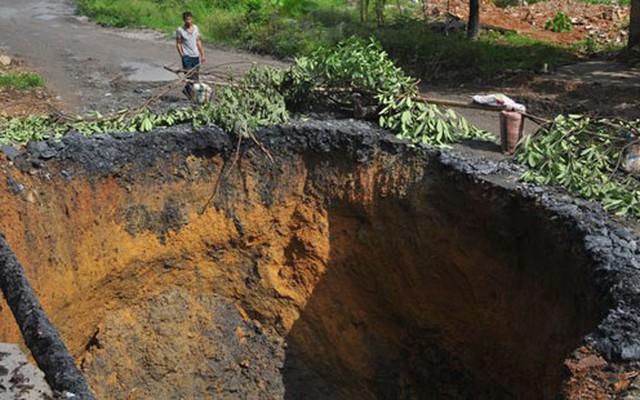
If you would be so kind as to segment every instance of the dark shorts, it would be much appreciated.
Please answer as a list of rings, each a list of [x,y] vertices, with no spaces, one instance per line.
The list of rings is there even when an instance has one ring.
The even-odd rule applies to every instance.
[[[199,76],[198,71],[200,63],[200,58],[198,57],[182,56],[182,65],[183,69],[188,70],[197,69],[191,73],[190,78],[192,80],[199,80]]]

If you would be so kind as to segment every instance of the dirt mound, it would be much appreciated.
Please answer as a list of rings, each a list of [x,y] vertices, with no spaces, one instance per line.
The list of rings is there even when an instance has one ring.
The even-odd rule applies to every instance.
[[[538,2],[532,5],[502,8],[498,7],[491,1],[481,1],[480,19],[482,24],[489,27],[495,27],[513,31],[526,36],[555,43],[573,43],[578,40],[590,38],[596,42],[611,42],[617,44],[622,44],[626,43],[629,8],[615,5],[596,5],[578,1],[568,0],[551,0]],[[439,17],[448,10],[452,14],[466,21],[469,13],[468,2],[460,0],[437,0],[428,2],[428,16]],[[572,27],[571,32],[555,32],[545,29],[545,25],[549,20],[554,18],[558,12],[562,12],[570,18]]]
[[[587,379],[564,363],[583,359],[581,348],[604,361],[595,368],[628,373],[640,356],[633,344],[638,343],[639,302],[635,293],[640,284],[636,238],[630,231],[609,223],[593,205],[513,182],[519,168],[507,162],[474,161],[452,152],[410,147],[368,124],[346,121],[323,121],[269,128],[258,135],[276,162],[248,143],[238,164],[233,164],[234,142],[220,129],[179,127],[143,135],[68,136],[61,143],[41,142],[13,160],[1,163],[0,230],[21,260],[44,307],[86,375],[98,398],[170,398],[179,397],[328,399],[353,398],[554,398],[564,391],[566,398],[592,384],[607,396],[615,393],[607,374]],[[15,326],[0,326],[0,340],[17,339]],[[5,305],[1,305],[0,318],[11,320]]]

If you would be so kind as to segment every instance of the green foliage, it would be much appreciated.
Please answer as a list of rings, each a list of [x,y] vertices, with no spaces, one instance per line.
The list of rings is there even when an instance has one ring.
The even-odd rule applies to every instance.
[[[562,12],[558,12],[553,18],[548,20],[545,24],[545,29],[555,32],[570,32],[572,29],[572,25],[571,20],[569,16]]]
[[[351,96],[354,91],[364,92],[371,97],[384,93],[404,93],[416,85],[415,80],[405,75],[403,71],[393,63],[377,43],[371,42],[367,44],[359,39],[352,37],[332,47],[322,47],[314,51],[309,56],[297,58],[295,64],[286,72],[283,83],[283,89],[288,106],[295,110],[308,108],[328,101],[332,103],[347,107],[353,105]]]
[[[86,118],[77,118],[71,121],[60,121],[50,116],[31,116],[24,118],[11,118],[4,121],[0,120],[0,143],[7,144],[26,144],[30,141],[41,140],[46,137],[59,138],[69,131],[76,131],[88,136],[95,133],[122,131],[139,132],[145,132],[153,129],[192,121],[194,117],[194,110],[186,109],[177,109],[159,114],[155,114],[145,108],[132,116],[125,110],[108,117],[104,117],[98,113]]]
[[[46,82],[43,77],[35,73],[27,72],[15,74],[16,73],[6,73],[0,74],[0,86],[16,88],[17,89],[25,89],[35,87],[40,87],[45,86]]]
[[[291,17],[298,17],[307,14],[312,11],[316,9],[318,6],[316,2],[312,0],[271,0],[275,6],[277,11],[281,15]]]
[[[24,118],[12,118],[5,121],[0,124],[0,143],[5,144],[13,144],[11,143],[25,144],[32,140],[41,140],[53,125],[49,116],[29,116]],[[60,133],[51,131],[52,136],[60,137]]]
[[[101,24],[118,27],[131,26],[141,26],[158,27],[159,22],[166,19],[166,9],[160,7],[152,1],[140,0],[127,1],[121,0],[112,1],[100,0],[80,0],[78,3],[78,11],[93,18]]]
[[[42,139],[46,137],[59,138],[69,131],[76,131],[86,135],[98,133],[122,131],[145,132],[158,128],[184,123],[190,123],[196,126],[204,124],[214,123],[239,136],[247,136],[249,132],[261,126],[288,121],[288,114],[285,109],[283,96],[277,90],[282,78],[282,72],[272,69],[251,69],[245,78],[233,83],[234,87],[221,87],[216,91],[217,99],[215,106],[207,106],[198,108],[176,109],[161,113],[154,113],[147,109],[143,109],[133,114],[125,110],[110,116],[103,116],[98,113],[91,116],[70,121],[61,121],[49,116],[31,116],[24,118],[12,118],[4,121],[0,120],[0,143],[26,144],[30,141]]]
[[[604,120],[593,120],[587,116],[571,115],[557,117],[551,124],[544,126],[534,135],[526,138],[516,155],[516,160],[530,168],[523,176],[524,181],[547,185],[561,185],[573,194],[592,200],[600,201],[606,209],[620,215],[640,216],[640,182],[637,177],[618,171],[624,159],[624,152],[637,138],[640,121],[631,122]]]
[[[196,124],[202,124],[215,123],[228,132],[232,132],[240,137],[247,137],[259,127],[288,121],[289,117],[284,98],[280,91],[282,81],[283,71],[271,68],[253,68],[247,74],[237,85],[219,87],[216,91],[216,100],[215,104],[204,106],[196,116]]]
[[[250,24],[262,22],[268,19],[267,7],[265,7],[265,3],[260,0],[245,0],[243,4],[243,11],[244,17],[247,23]]]
[[[395,93],[403,93],[416,85],[415,79],[406,76],[402,70],[394,64],[378,43],[373,41],[367,44],[354,36],[332,47],[322,47],[314,51],[308,56],[296,59],[296,63],[287,73],[285,78],[292,92],[288,96],[291,101],[296,102],[302,101],[311,102],[324,93],[312,92],[315,87],[356,89],[372,91],[377,94],[390,92]],[[341,94],[337,93],[343,103],[349,103],[350,92]]]
[[[427,143],[438,147],[442,147],[461,140],[477,137],[488,139],[490,134],[480,130],[469,124],[467,120],[459,116],[451,109],[443,109],[435,105],[416,100],[414,96],[407,94],[399,97],[391,95],[380,95],[380,101],[384,107],[380,113],[380,126],[398,133],[399,137],[411,140],[417,143]]]
[[[365,43],[358,39],[352,38],[332,48],[320,48],[307,57],[302,57],[286,71],[269,68],[253,68],[240,80],[227,82],[215,88],[215,104],[192,109],[179,109],[161,113],[153,113],[146,109],[136,113],[125,111],[107,117],[97,114],[88,118],[79,118],[73,121],[58,121],[50,117],[13,118],[0,123],[0,143],[25,143],[47,137],[58,138],[72,130],[88,135],[99,132],[128,131],[146,132],[155,128],[182,123],[197,125],[214,123],[240,137],[248,137],[257,127],[289,121],[290,115],[287,106],[298,111],[319,104],[329,109],[342,106],[352,106],[353,93],[365,95],[376,109],[380,109],[379,122],[382,127],[392,130],[400,137],[437,146],[443,146],[463,138],[485,135],[450,110],[446,111],[420,100],[416,80],[407,76],[391,60],[377,42]]]
[[[569,46],[547,43],[510,33],[482,32],[478,41],[468,41],[462,32],[454,32],[446,35],[436,32],[423,20],[404,18],[399,25],[385,26],[371,33],[389,53],[391,57],[413,75],[425,80],[436,80],[444,75],[450,78],[472,79],[500,74],[510,70],[538,70],[543,63],[547,63],[550,67],[571,63],[578,60],[576,49]],[[362,36],[364,31],[357,34]]]
[[[294,54],[302,54],[307,53],[316,48],[325,42],[325,36],[326,32],[318,25],[308,21],[300,21],[293,19],[285,19],[284,18],[270,20],[266,23],[253,23],[246,26],[239,34],[239,40],[237,43],[243,47],[256,53],[267,54],[283,58],[288,57]]]
[[[369,106],[380,108],[379,117],[379,125],[394,132],[400,137],[437,146],[444,146],[464,138],[488,135],[473,127],[463,118],[458,116],[451,110],[444,111],[435,105],[426,103],[419,98],[418,82],[413,78],[409,77],[391,61],[387,54],[376,41],[365,43],[356,38],[351,38],[331,48],[320,48],[308,56],[297,59],[296,64],[287,73],[284,78],[287,102],[294,107],[306,107],[328,99],[335,104],[355,106],[352,103],[352,92],[359,93],[374,100]]]

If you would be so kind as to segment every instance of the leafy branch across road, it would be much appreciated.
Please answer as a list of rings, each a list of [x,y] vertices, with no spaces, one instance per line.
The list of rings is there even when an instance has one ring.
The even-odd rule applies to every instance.
[[[445,110],[423,101],[418,94],[418,82],[406,74],[390,60],[386,52],[375,42],[367,43],[353,37],[331,48],[320,48],[308,56],[297,59],[293,66],[284,71],[272,68],[252,69],[241,79],[216,86],[214,103],[203,107],[171,110],[163,113],[153,113],[144,107],[136,114],[126,111],[108,116],[97,115],[71,120],[48,116],[9,119],[0,123],[0,142],[22,144],[47,137],[58,138],[71,130],[86,134],[119,131],[136,131],[145,132],[156,128],[182,123],[203,124],[214,123],[239,137],[248,137],[259,127],[288,121],[294,113],[303,113],[318,107],[327,111],[354,112],[358,107],[372,109],[380,125],[401,137],[438,146],[445,146],[463,138],[487,135],[450,110]]]
[[[523,176],[524,181],[547,185],[560,185],[573,194],[587,199],[601,202],[606,209],[619,215],[629,215],[640,218],[640,180],[632,174],[623,172],[622,167],[634,153],[630,150],[639,145],[640,121],[618,121],[602,119],[594,120],[586,116],[571,115],[559,116],[551,123],[544,126],[522,143],[515,159],[531,168]]]
[[[321,48],[313,52],[309,56],[297,59],[295,64],[285,75],[285,81],[287,102],[298,107],[311,107],[317,104],[326,105],[330,103],[352,108],[362,107],[376,109],[379,125],[395,133],[400,137],[416,142],[421,142],[442,147],[465,138],[476,137],[489,137],[487,133],[476,128],[450,109],[444,110],[437,106],[426,102],[419,94],[418,81],[408,76],[390,60],[387,54],[376,41],[366,43],[356,38],[351,38],[331,48]],[[354,94],[360,95],[362,104],[354,104]]]

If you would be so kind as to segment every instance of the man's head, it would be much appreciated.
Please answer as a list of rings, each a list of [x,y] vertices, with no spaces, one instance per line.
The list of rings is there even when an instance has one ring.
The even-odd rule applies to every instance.
[[[182,16],[183,18],[183,20],[186,26],[191,26],[191,25],[193,22],[193,16],[191,12],[189,11],[185,11]]]

